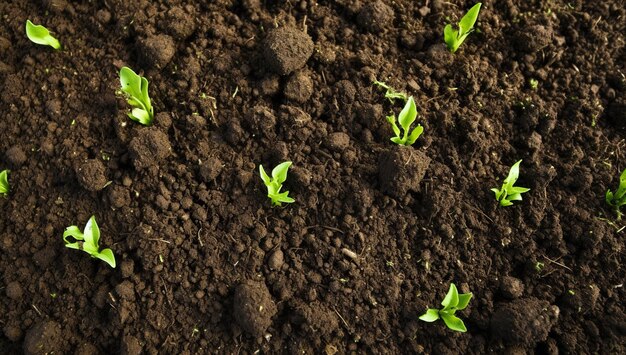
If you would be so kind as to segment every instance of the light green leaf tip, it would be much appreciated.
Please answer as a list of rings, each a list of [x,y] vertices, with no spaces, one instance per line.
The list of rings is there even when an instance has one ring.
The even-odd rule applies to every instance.
[[[26,34],[29,39],[34,43],[42,45],[47,45],[52,47],[58,51],[61,47],[60,42],[54,37],[50,33],[48,29],[41,25],[37,25],[33,24],[30,20],[26,20]]]

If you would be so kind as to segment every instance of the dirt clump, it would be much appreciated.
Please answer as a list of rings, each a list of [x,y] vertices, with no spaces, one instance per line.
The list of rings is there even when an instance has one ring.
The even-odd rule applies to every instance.
[[[134,165],[137,170],[141,170],[148,167],[156,166],[171,154],[171,146],[168,138],[166,134],[158,130],[152,129],[141,129],[136,137],[133,138],[129,144],[129,153]]]
[[[90,191],[99,191],[103,189],[107,182],[107,179],[105,173],[106,169],[103,163],[97,159],[88,159],[75,165],[75,171],[79,184],[87,190]]]
[[[193,16],[180,7],[172,7],[167,13],[163,22],[163,26],[166,32],[172,35],[175,39],[179,40],[183,40],[192,35],[196,28]]]
[[[263,335],[272,322],[272,318],[276,314],[277,309],[267,287],[264,283],[248,280],[237,286],[234,294],[233,315],[238,325],[247,333],[255,337],[259,337]]]
[[[147,66],[160,69],[166,66],[172,59],[176,51],[174,40],[169,35],[154,35],[138,41],[138,52],[140,56],[140,60]]]
[[[25,163],[27,159],[27,157],[23,150],[18,146],[17,145],[8,149],[5,153],[5,157],[8,162],[14,167],[18,167]]]
[[[534,298],[527,298],[523,299],[519,299],[506,303],[500,304],[491,319],[491,331],[493,336],[509,344],[534,344],[546,340],[551,329],[558,320],[559,314],[559,307],[550,305],[548,301],[544,301]]]
[[[397,198],[401,199],[410,191],[418,191],[420,183],[424,177],[430,163],[431,159],[424,153],[411,147],[398,146],[390,149],[382,153],[379,158],[378,170],[379,181],[383,192]]]
[[[40,355],[54,353],[62,353],[61,343],[62,339],[61,327],[57,322],[48,320],[38,323],[28,330],[25,336],[23,347],[24,355]]]
[[[313,53],[314,45],[309,35],[297,29],[290,27],[283,27],[271,30],[265,39],[262,48],[262,55],[265,60],[264,64],[272,71],[281,75],[286,75],[295,71],[303,67]]]
[[[306,102],[311,96],[313,92],[313,83],[310,77],[306,72],[302,71],[298,71],[290,76],[285,85],[283,92],[285,97],[290,100],[297,102],[302,103]]]
[[[357,16],[357,22],[362,28],[371,32],[377,32],[389,27],[393,21],[394,17],[394,13],[393,9],[382,1],[378,0],[363,6],[360,10]]]

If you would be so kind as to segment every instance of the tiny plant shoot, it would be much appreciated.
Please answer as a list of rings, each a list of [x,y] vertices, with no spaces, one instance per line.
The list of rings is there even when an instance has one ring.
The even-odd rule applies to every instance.
[[[99,250],[99,246],[100,230],[93,215],[88,221],[82,233],[77,226],[73,226],[67,227],[63,235],[64,242],[66,247],[85,251],[93,258],[97,258],[106,262],[114,269],[116,265],[116,263],[114,255],[111,249],[107,249]],[[75,242],[68,240],[69,236],[73,238]]]
[[[154,115],[150,97],[148,95],[148,86],[149,84],[146,78],[138,75],[131,69],[127,67],[123,67],[120,71],[121,90],[128,95],[127,101],[133,108],[131,112],[127,114],[131,119],[147,126],[152,125]]]
[[[292,198],[288,197],[289,191],[286,191],[282,193],[280,191],[282,188],[282,184],[286,179],[288,170],[292,163],[291,161],[287,161],[276,166],[272,171],[272,177],[270,178],[266,173],[262,165],[259,166],[260,174],[261,177],[268,190],[268,196],[271,200],[273,206],[281,206],[282,203],[292,203],[296,201]]]
[[[514,186],[519,176],[519,166],[522,160],[518,160],[511,168],[507,177],[504,181],[501,189],[494,188],[490,189],[495,193],[495,198],[499,202],[501,206],[510,206],[514,204],[510,201],[521,201],[522,199],[521,194],[530,191],[530,188],[518,187]]]
[[[455,331],[463,332],[467,331],[463,321],[454,315],[457,310],[462,310],[466,308],[472,296],[473,293],[459,294],[457,289],[454,283],[451,283],[447,294],[440,305],[445,306],[441,309],[428,309],[424,314],[419,317],[420,320],[428,322],[433,322],[439,319],[442,319],[448,328]]]
[[[393,104],[395,99],[399,99],[405,102],[409,99],[408,98],[406,94],[402,92],[398,92],[394,89],[385,83],[375,80],[373,82],[374,85],[381,87],[386,90],[385,97],[386,98]]]
[[[458,49],[460,45],[464,42],[467,36],[472,32],[479,13],[481,7],[481,3],[477,3],[465,14],[458,24],[458,30],[453,29],[451,24],[447,24],[444,29],[444,40],[447,46],[451,53],[455,53]]]
[[[620,210],[621,206],[626,205],[626,169],[620,174],[620,181],[619,185],[617,189],[614,194],[609,188],[606,193],[605,199],[608,204],[613,207],[617,215],[617,219],[620,220],[623,214]]]
[[[9,170],[3,170],[0,174],[0,195],[4,196],[6,197],[10,191],[10,187],[8,181],[8,176]]]
[[[404,131],[402,137],[400,129],[397,125],[395,115],[388,116],[386,117],[392,128],[396,136],[391,138],[391,141],[397,144],[402,145],[409,146],[415,143],[424,130],[422,126],[419,124],[409,133],[412,123],[416,120],[417,114],[416,106],[413,98],[411,95],[408,99],[397,120]]]
[[[26,34],[29,39],[34,43],[42,45],[48,45],[52,47],[57,50],[61,48],[59,41],[51,35],[48,29],[41,25],[37,25],[33,24],[30,20],[26,20]]]

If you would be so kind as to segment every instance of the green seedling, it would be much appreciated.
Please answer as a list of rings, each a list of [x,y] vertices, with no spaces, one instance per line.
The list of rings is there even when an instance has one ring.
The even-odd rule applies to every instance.
[[[462,310],[466,308],[472,296],[473,293],[459,294],[457,289],[454,283],[451,283],[447,294],[440,305],[445,306],[441,309],[428,309],[424,314],[419,317],[420,320],[428,322],[433,322],[439,319],[442,319],[448,328],[455,331],[463,332],[467,331],[463,321],[454,315],[457,310]]]
[[[466,38],[473,30],[481,7],[481,3],[477,3],[468,11],[458,23],[458,30],[453,29],[452,24],[447,24],[444,29],[444,40],[451,53],[455,53]]]
[[[0,195],[5,196],[5,197],[9,194],[10,190],[10,186],[8,182],[8,176],[9,170],[3,170],[0,174]]]
[[[127,67],[123,67],[120,71],[121,90],[128,96],[127,101],[133,108],[131,112],[127,114],[131,119],[147,126],[152,125],[154,115],[153,108],[151,104],[151,100],[148,94],[148,88],[149,84],[147,79],[137,74],[131,69]]]
[[[522,160],[519,160],[512,166],[509,172],[508,176],[504,181],[501,189],[494,188],[490,189],[495,193],[495,198],[499,202],[501,206],[510,206],[514,204],[510,201],[521,201],[522,199],[521,194],[530,191],[530,188],[518,187],[514,186],[514,185],[518,178],[519,174],[519,166]]]
[[[617,215],[617,219],[620,220],[623,214],[620,210],[621,206],[626,205],[626,169],[620,174],[620,182],[618,188],[614,194],[610,189],[606,191],[605,199],[608,204],[613,207]]]
[[[393,104],[395,99],[399,99],[405,102],[408,100],[408,96],[404,93],[402,92],[398,92],[394,89],[385,83],[375,80],[374,79],[373,84],[383,88],[386,90],[385,97],[386,98]]]
[[[48,29],[41,25],[37,25],[33,24],[30,20],[26,20],[26,34],[29,39],[34,43],[42,45],[48,45],[52,47],[57,50],[61,48],[59,41],[51,35]]]
[[[422,126],[419,124],[409,133],[412,123],[416,120],[417,114],[416,106],[412,96],[408,98],[408,99],[397,120],[404,131],[402,137],[400,129],[397,125],[395,115],[388,116],[386,117],[388,121],[392,126],[392,128],[396,136],[391,138],[391,141],[397,144],[402,145],[409,146],[415,143],[424,130]]]
[[[65,246],[72,249],[82,250],[88,253],[92,258],[96,258],[104,261],[109,264],[114,269],[116,265],[116,263],[114,255],[111,249],[107,249],[99,250],[100,230],[93,215],[88,221],[82,233],[77,226],[67,227],[63,235]],[[73,238],[75,242],[68,240],[69,236]]]
[[[286,181],[288,170],[292,163],[291,161],[287,161],[276,166],[272,171],[272,177],[270,178],[266,173],[262,165],[259,166],[260,174],[261,177],[268,190],[268,196],[271,200],[273,206],[281,206],[282,203],[292,203],[296,201],[292,198],[288,197],[289,191],[281,192],[283,182]]]

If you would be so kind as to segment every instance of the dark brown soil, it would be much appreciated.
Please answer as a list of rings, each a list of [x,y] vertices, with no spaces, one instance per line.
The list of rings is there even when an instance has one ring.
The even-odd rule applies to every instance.
[[[154,354],[245,353],[626,353],[624,224],[604,202],[605,191],[616,188],[625,164],[626,92],[624,39],[626,11],[623,1],[484,1],[476,30],[453,56],[442,43],[444,24],[458,20],[474,2],[429,0],[363,1],[156,0],[34,1],[0,0],[0,170],[10,169],[11,194],[0,200],[0,353]],[[401,109],[403,102],[386,100],[374,78],[414,97],[424,133],[412,148],[394,147],[386,116]],[[127,118],[128,106],[119,90],[119,69],[126,64],[149,79],[155,125],[145,128]],[[118,268],[63,246],[62,233],[68,225],[83,225],[94,214],[101,229],[101,246],[114,250]],[[468,308],[456,314],[465,321],[468,333],[451,332],[441,323],[419,322],[419,314],[441,302],[451,282],[474,296]],[[257,166],[272,167],[286,160],[294,162],[284,187],[297,202],[272,209]],[[499,207],[490,189],[500,185],[511,165],[523,158],[518,185],[531,188],[514,207]],[[61,52],[31,43],[23,32],[26,18],[51,30],[64,46]]]

